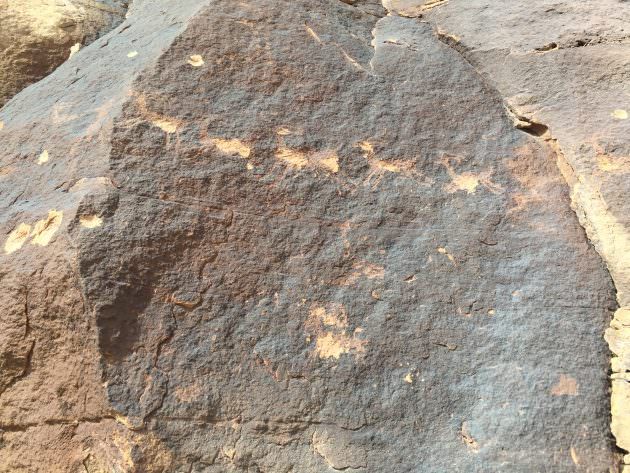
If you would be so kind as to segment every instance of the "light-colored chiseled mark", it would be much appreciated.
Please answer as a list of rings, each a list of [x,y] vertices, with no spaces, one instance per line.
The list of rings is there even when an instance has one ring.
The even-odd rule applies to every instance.
[[[175,133],[180,125],[178,120],[150,111],[146,104],[146,99],[144,95],[139,95],[136,100],[136,103],[142,116],[153,125],[159,128],[168,134]]]
[[[138,51],[134,51],[136,50],[128,52],[127,57],[129,58],[133,58],[137,56],[138,55]]]
[[[97,215],[82,215],[79,219],[81,226],[85,228],[91,229],[96,228],[101,226],[103,222],[103,219]]]
[[[61,225],[63,217],[62,211],[50,210],[47,217],[36,222],[33,228],[31,244],[42,246],[47,246]]]
[[[81,46],[81,44],[79,43],[75,43],[70,49],[70,53],[69,58],[71,58],[80,50]]]
[[[448,39],[456,43],[459,43],[462,39],[458,36],[448,32],[438,27],[437,30],[438,36],[444,38]]]
[[[578,384],[576,380],[572,377],[568,376],[562,373],[557,383],[552,387],[550,392],[554,396],[562,396],[567,395],[574,396],[578,395]]]
[[[319,168],[331,173],[337,173],[339,170],[339,159],[336,153],[331,150],[327,150],[312,152],[308,152],[298,149],[293,149],[283,145],[276,150],[275,158],[292,168],[297,169],[301,169],[307,167]]]
[[[2,131],[4,127],[4,122],[0,120],[0,131]]]
[[[413,384],[413,375],[410,371],[404,378],[404,380],[406,383]]]
[[[573,462],[576,466],[579,466],[580,464],[580,459],[575,448],[572,445],[570,448],[570,455]]]
[[[320,44],[322,44],[322,40],[320,38],[313,29],[306,25],[305,26],[306,30],[311,37],[317,42]]]
[[[496,314],[496,310],[494,309],[488,309],[487,314],[490,316],[494,316]]]
[[[315,306],[311,309],[306,325],[307,329],[315,336],[315,351],[319,358],[330,358],[339,359],[342,355],[352,353],[356,355],[365,352],[365,347],[367,340],[359,339],[358,335],[362,332],[361,328],[356,328],[352,335],[347,334],[348,322],[344,307],[340,304],[330,304],[326,307],[320,306]]]
[[[444,189],[449,193],[454,193],[460,191],[464,191],[470,194],[474,194],[480,185],[486,187],[490,192],[495,193],[501,192],[502,188],[491,181],[492,171],[488,171],[477,174],[470,172],[457,173],[452,166],[451,161],[461,162],[462,159],[457,157],[443,157],[442,162],[446,169],[451,181]]]
[[[339,160],[337,154],[333,151],[324,150],[326,151],[316,152],[309,156],[308,160],[315,166],[336,174],[339,170]]]
[[[478,175],[471,173],[466,172],[462,174],[452,176],[452,180],[451,184],[447,188],[447,190],[450,194],[459,190],[465,191],[470,194],[475,193],[480,183],[480,179]]]
[[[71,192],[77,192],[92,189],[114,189],[115,187],[112,181],[109,177],[102,177],[83,178],[77,181],[69,190]]]
[[[161,129],[165,132],[170,134],[171,133],[175,133],[177,130],[178,125],[175,121],[171,121],[166,119],[156,119],[152,121],[152,124]]]
[[[255,169],[254,168],[253,164],[249,163],[246,164],[246,169],[251,171],[251,170]]]
[[[31,226],[25,223],[21,223],[10,233],[5,243],[4,248],[6,254],[10,254],[20,249],[24,244],[29,237],[31,233]]]
[[[461,427],[460,433],[462,440],[469,450],[475,453],[479,450],[479,445],[477,441],[473,438],[469,431],[468,424],[465,420]]]
[[[292,131],[289,129],[285,127],[280,127],[276,132],[277,135],[282,136],[286,136],[292,134]]]
[[[387,173],[400,174],[406,177],[413,177],[417,175],[414,161],[404,160],[399,159],[386,161],[377,159],[375,156],[374,145],[369,141],[365,140],[357,143],[355,146],[361,149],[363,157],[366,159],[370,167],[370,171],[365,181],[365,185],[371,184],[373,188],[379,185],[382,179]]]
[[[361,261],[353,264],[351,273],[347,277],[343,277],[337,280],[338,284],[345,286],[352,286],[359,280],[363,278],[371,280],[374,279],[383,279],[384,275],[384,267],[382,266],[363,261]]]
[[[208,141],[213,145],[222,153],[228,155],[238,155],[244,158],[249,158],[251,151],[250,147],[240,140],[236,139],[227,139],[213,138]]]
[[[624,120],[628,118],[628,113],[626,110],[620,109],[615,109],[612,113],[613,118],[617,119]]]
[[[316,326],[320,324],[329,327],[336,327],[344,330],[348,326],[347,315],[345,309],[341,304],[329,304],[327,308],[320,306],[315,306],[310,310],[308,322],[309,326]]]
[[[223,446],[221,450],[224,456],[231,460],[235,458],[236,453],[236,449],[234,447],[230,446]]]
[[[194,67],[200,67],[204,65],[205,63],[201,55],[199,55],[195,54],[190,56],[187,62],[190,65]]]
[[[43,151],[39,156],[37,162],[38,165],[41,165],[47,163],[49,160],[49,154],[47,150],[43,150]]]
[[[456,262],[454,256],[450,253],[448,252],[446,248],[442,247],[438,247],[437,250],[437,252],[444,255],[454,264],[456,264]]]
[[[329,332],[322,336],[318,336],[316,342],[316,349],[317,353],[320,358],[332,358],[339,359],[341,355],[349,353],[353,351],[359,353],[364,353],[366,341],[353,337],[348,336],[345,332],[336,334],[336,333]]]
[[[283,162],[291,167],[298,169],[302,169],[308,164],[308,160],[305,153],[299,150],[292,149],[285,147],[281,147],[277,149],[277,150],[275,155],[277,159]]]
[[[345,60],[351,65],[358,70],[365,72],[368,72],[357,60],[352,57],[340,46],[336,44],[337,48],[338,47],[342,54]]]

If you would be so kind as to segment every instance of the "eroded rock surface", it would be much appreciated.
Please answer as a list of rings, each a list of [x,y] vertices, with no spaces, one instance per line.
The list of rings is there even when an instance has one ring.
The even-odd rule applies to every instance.
[[[0,106],[25,87],[42,79],[82,47],[108,32],[123,21],[129,1],[125,0],[2,0],[0,4]]]
[[[572,204],[591,241],[604,260],[615,283],[619,308],[607,336],[613,354],[613,431],[621,448],[630,450],[630,359],[629,355],[630,333],[626,314],[630,308],[630,148],[630,122],[628,118],[630,102],[630,7],[627,2],[612,0],[597,2],[561,2],[544,0],[498,4],[485,0],[428,2],[420,0],[392,0],[387,4],[393,14],[415,16],[434,25],[443,41],[462,54],[502,96],[517,126],[538,136],[552,148],[571,191]]]
[[[274,472],[309,471],[609,471],[619,461],[610,437],[609,352],[602,336],[616,306],[613,282],[571,208],[573,195],[556,163],[562,138],[553,125],[520,111],[520,120],[546,124],[555,138],[542,139],[517,129],[505,107],[509,78],[501,89],[472,58],[452,44],[454,34],[409,13],[381,18],[373,2],[255,0],[245,1],[140,2],[123,25],[78,53],[52,75],[21,93],[1,111],[0,225],[6,237],[0,264],[4,317],[0,319],[0,471]],[[418,2],[416,12],[439,12],[446,2]]]

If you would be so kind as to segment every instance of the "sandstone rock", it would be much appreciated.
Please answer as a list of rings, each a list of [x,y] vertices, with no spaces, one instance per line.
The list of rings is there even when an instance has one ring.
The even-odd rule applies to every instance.
[[[547,142],[554,152],[560,168],[571,189],[572,204],[590,240],[603,258],[615,283],[618,303],[622,308],[617,314],[623,314],[630,306],[630,202],[627,197],[630,190],[630,122],[628,118],[630,90],[630,5],[616,0],[593,2],[553,2],[545,0],[499,4],[485,0],[438,2],[440,8],[426,9],[427,2],[420,0],[390,0],[392,14],[407,15],[415,11],[436,27],[442,40],[460,52],[502,95],[517,125]],[[630,377],[628,353],[620,347],[630,344],[630,336],[619,328],[623,323],[619,315],[607,335],[614,355],[613,366],[617,379]],[[616,415],[625,419],[613,420],[613,424],[630,425],[630,407],[623,399],[614,402]],[[630,429],[614,429],[620,447],[630,451]],[[613,398],[620,389],[613,389]]]
[[[82,46],[90,43],[120,23],[124,18],[128,2],[124,0],[5,0],[0,3],[0,18],[2,26],[0,30],[0,106],[25,87],[42,79],[77,51]]]
[[[0,471],[272,472],[309,471],[608,471],[619,460],[609,439],[609,353],[602,335],[616,306],[613,282],[570,207],[577,202],[556,164],[560,145],[566,162],[588,162],[590,155],[567,152],[587,133],[577,125],[564,136],[553,124],[551,91],[537,99],[551,119],[539,122],[535,111],[512,110],[531,134],[516,128],[504,104],[520,85],[507,71],[493,67],[496,56],[459,49],[455,30],[443,31],[423,18],[452,4],[418,1],[423,20],[394,15],[384,17],[336,0],[179,1],[138,2],[123,25],[79,52],[47,78],[18,95],[1,110],[0,225],[6,237],[0,263],[2,308],[0,367]]]

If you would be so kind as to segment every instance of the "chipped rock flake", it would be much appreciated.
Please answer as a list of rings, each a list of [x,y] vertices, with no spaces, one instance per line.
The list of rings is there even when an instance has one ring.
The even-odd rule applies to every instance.
[[[70,49],[70,53],[69,58],[72,58],[81,48],[81,43],[75,43]]]
[[[62,212],[54,210],[50,210],[47,218],[37,221],[34,226],[32,232],[33,237],[31,243],[35,245],[43,246],[47,246],[59,228],[62,222],[63,214]]]
[[[249,158],[251,153],[251,148],[240,140],[236,139],[223,139],[215,138],[208,141],[213,145],[220,151],[225,154],[230,155],[236,154],[244,158]]]
[[[315,346],[315,351],[320,358],[331,358],[338,359],[344,354],[354,353],[356,355],[364,353],[367,340],[358,338],[358,335],[362,332],[361,328],[356,328],[351,336],[347,334],[348,322],[344,307],[340,304],[330,304],[326,307],[318,306],[313,307],[309,313],[309,317],[306,323],[306,328],[316,337]]]
[[[47,150],[44,150],[39,156],[37,162],[40,165],[47,163],[49,160],[49,154]]]
[[[96,228],[101,226],[103,222],[102,218],[96,215],[84,215],[86,216],[81,216],[79,220],[82,227],[90,229]]]
[[[187,63],[192,66],[195,67],[199,67],[204,65],[205,63],[201,55],[191,55],[188,60]]]
[[[20,223],[9,235],[5,243],[4,249],[6,254],[12,253],[20,249],[24,244],[30,235],[31,230],[31,226],[24,223]]]

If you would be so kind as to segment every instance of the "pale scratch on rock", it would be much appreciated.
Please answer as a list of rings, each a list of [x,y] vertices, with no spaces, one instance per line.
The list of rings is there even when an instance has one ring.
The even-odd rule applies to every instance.
[[[21,223],[10,233],[5,243],[4,248],[6,254],[10,254],[20,249],[24,244],[30,235],[31,233],[31,226],[25,223]]]
[[[307,25],[305,25],[306,30],[311,37],[317,42],[320,44],[322,44],[322,40],[320,38],[312,28]]]
[[[39,156],[37,162],[38,165],[41,165],[47,163],[49,160],[49,154],[47,150],[44,150]]]
[[[63,217],[62,211],[50,210],[47,217],[35,223],[32,233],[33,237],[30,244],[42,246],[47,246],[61,225]]]
[[[213,138],[208,140],[211,144],[215,146],[218,150],[224,154],[231,155],[238,155],[246,159],[250,157],[251,152],[251,148],[242,141],[237,139],[229,139]]]

